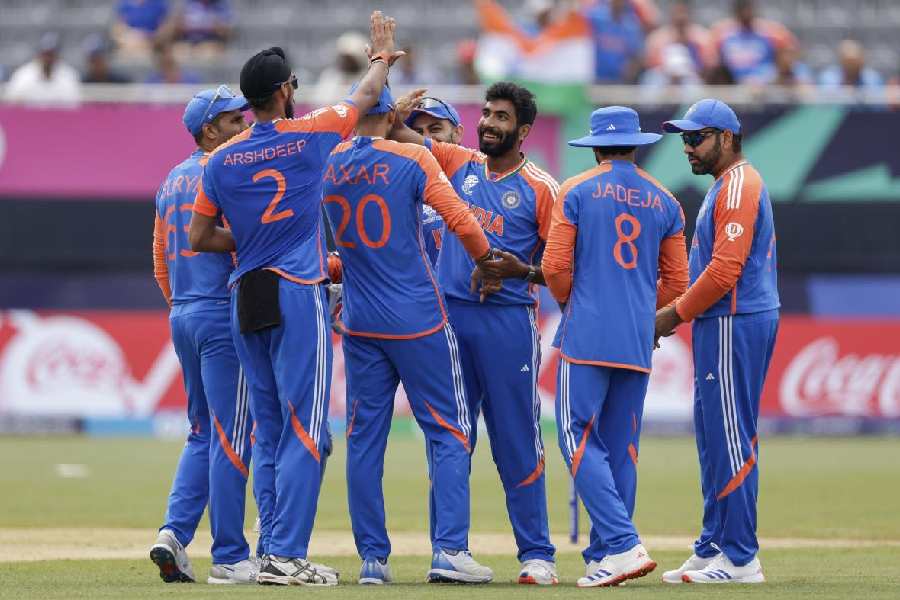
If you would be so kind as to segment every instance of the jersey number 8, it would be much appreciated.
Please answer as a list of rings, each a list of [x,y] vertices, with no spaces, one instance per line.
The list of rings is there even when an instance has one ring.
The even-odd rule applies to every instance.
[[[622,268],[629,270],[634,269],[637,265],[638,249],[634,242],[639,236],[641,232],[641,225],[639,220],[630,214],[622,213],[615,220],[615,226],[618,237],[613,249],[613,254],[616,261]],[[630,260],[625,260],[623,256],[623,246],[627,246],[631,257]],[[626,234],[623,230],[623,223],[630,223],[630,232]]]

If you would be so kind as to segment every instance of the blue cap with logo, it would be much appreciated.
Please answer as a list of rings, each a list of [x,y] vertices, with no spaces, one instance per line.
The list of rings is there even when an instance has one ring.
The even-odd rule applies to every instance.
[[[680,133],[686,131],[696,131],[708,128],[731,131],[736,134],[741,134],[741,125],[734,111],[724,102],[714,99],[703,99],[691,106],[682,119],[671,120],[664,122],[663,129],[668,133]]]
[[[662,138],[661,134],[642,132],[637,112],[630,108],[619,106],[611,106],[597,109],[591,114],[589,135],[568,142],[569,146],[582,147],[603,147],[647,145],[657,142]]]
[[[183,122],[190,133],[196,136],[201,131],[204,124],[211,123],[220,113],[238,110],[244,111],[249,109],[249,105],[243,96],[237,95],[227,86],[222,85],[215,89],[207,89],[200,92],[191,99],[186,106],[183,118]]]
[[[423,97],[407,119],[405,120],[405,124],[410,128],[417,117],[422,114],[426,114],[435,118],[443,120],[447,120],[455,127],[459,126],[461,122],[459,114],[452,105],[437,98],[431,97]]]
[[[385,84],[379,97],[378,102],[365,114],[368,116],[378,115],[387,113],[394,109],[394,99],[391,93],[390,88],[387,84]],[[352,94],[358,87],[358,83],[354,83],[351,88],[349,93]]]

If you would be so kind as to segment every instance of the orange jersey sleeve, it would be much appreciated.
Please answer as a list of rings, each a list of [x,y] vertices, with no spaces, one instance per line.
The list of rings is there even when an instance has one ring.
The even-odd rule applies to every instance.
[[[472,160],[476,160],[480,162],[484,162],[484,155],[477,151],[454,144],[439,142],[429,139],[426,145],[429,149],[439,165],[448,177],[452,177],[459,169]]]
[[[296,119],[285,119],[278,121],[275,125],[278,132],[331,132],[339,134],[341,138],[348,138],[356,126],[358,119],[358,109],[351,101],[346,101],[329,107],[320,108]]]
[[[198,188],[198,189],[193,208],[193,212],[209,217],[213,217],[217,216],[219,211],[217,206],[210,201],[204,190],[203,186],[202,177]]]
[[[171,306],[171,299],[172,295],[169,280],[168,266],[165,258],[166,230],[166,222],[157,214],[155,220],[153,238],[153,252],[154,276],[167,303]]]
[[[477,259],[487,254],[490,249],[489,243],[481,227],[468,207],[457,195],[450,184],[446,174],[441,170],[435,157],[426,152],[422,151],[418,153],[417,160],[425,174],[426,180],[424,191],[424,201],[433,207],[444,220],[448,229],[455,233],[471,257]]]
[[[683,230],[676,234],[664,239],[660,245],[658,264],[660,276],[657,286],[657,309],[667,306],[683,294],[688,287],[689,281],[689,271],[685,237]]]
[[[529,161],[520,172],[535,192],[536,207],[535,211],[539,237],[543,240],[547,240],[551,224],[553,208],[560,190],[559,185],[552,176]]]
[[[752,168],[733,169],[726,177],[716,198],[714,212],[715,231],[711,261],[694,283],[676,304],[676,311],[686,323],[704,312],[735,287],[751,249],[762,187],[762,181],[758,173]]]
[[[564,209],[570,190],[583,181],[579,176],[565,182],[562,187],[557,200],[552,207],[551,222],[541,265],[542,271],[549,290],[556,300],[561,303],[567,302],[571,292],[573,276],[574,256],[574,251],[577,235],[577,227],[566,217]]]

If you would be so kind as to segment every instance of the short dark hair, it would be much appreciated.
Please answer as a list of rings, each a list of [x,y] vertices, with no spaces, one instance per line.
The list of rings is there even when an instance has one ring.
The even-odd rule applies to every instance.
[[[733,152],[738,153],[742,152],[742,133],[732,133],[732,139],[731,148]]]
[[[533,93],[523,87],[511,82],[497,82],[489,87],[484,98],[488,102],[499,100],[506,100],[512,103],[515,109],[516,114],[517,126],[528,125],[532,125],[536,119],[537,113],[537,107]]]
[[[610,146],[606,147],[596,147],[596,150],[601,154],[611,156],[628,155],[636,149],[636,146]]]

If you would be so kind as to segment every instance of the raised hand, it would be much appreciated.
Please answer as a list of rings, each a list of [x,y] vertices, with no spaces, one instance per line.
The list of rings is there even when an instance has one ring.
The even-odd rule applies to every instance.
[[[370,44],[367,48],[367,54],[370,60],[377,56],[381,56],[386,59],[390,66],[399,58],[405,55],[405,52],[395,50],[395,31],[396,23],[393,18],[384,16],[382,12],[377,10],[372,13],[370,21]]]
[[[395,109],[396,117],[395,122],[404,122],[418,105],[422,98],[427,92],[427,88],[418,88],[400,97],[395,100]]]

